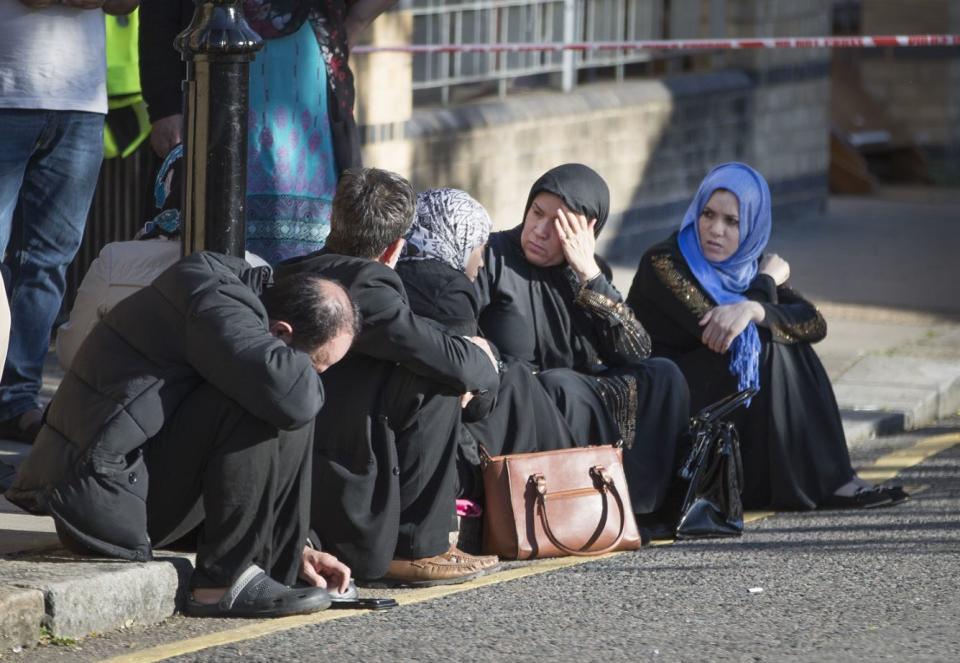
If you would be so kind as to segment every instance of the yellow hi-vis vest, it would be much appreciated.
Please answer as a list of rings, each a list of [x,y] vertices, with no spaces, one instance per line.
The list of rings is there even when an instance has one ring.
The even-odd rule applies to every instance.
[[[137,9],[129,14],[122,16],[105,15],[108,110],[104,133],[104,158],[126,157],[135,151],[149,134],[151,127],[141,92],[139,69],[138,38],[139,13]]]

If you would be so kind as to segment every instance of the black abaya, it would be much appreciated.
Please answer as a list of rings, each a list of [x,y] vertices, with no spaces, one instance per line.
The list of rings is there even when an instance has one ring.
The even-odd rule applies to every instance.
[[[826,324],[814,306],[788,287],[777,287],[772,278],[761,273],[744,295],[764,306],[765,320],[757,325],[761,341],[760,391],[748,408],[739,410],[731,417],[740,432],[745,481],[743,501],[748,508],[813,509],[854,476],[831,383],[811,345],[826,335]],[[729,354],[716,354],[702,344],[699,319],[716,304],[699,285],[680,252],[674,236],[649,250],[643,257],[627,300],[652,337],[654,354],[674,360],[686,376],[690,388],[692,413],[737,390],[737,378],[729,372]]]
[[[648,359],[649,339],[604,273],[582,286],[568,265],[543,268],[528,263],[520,246],[520,227],[491,235],[485,255],[485,268],[478,279],[481,306],[480,329],[504,355],[537,371],[539,379],[561,411],[578,445],[625,442],[624,463],[635,513],[648,514],[662,508],[683,452],[678,442],[687,425],[688,393],[682,374],[670,361]]]
[[[522,453],[574,447],[574,437],[560,411],[528,365],[505,358],[505,366],[497,392],[476,396],[464,412],[463,420],[465,433],[460,436],[461,450],[460,467],[461,495],[476,498],[479,486],[475,468],[479,463],[477,444],[482,444],[490,455]],[[478,335],[477,322],[478,301],[475,287],[464,274],[437,260],[400,261],[397,271],[408,294],[411,310],[418,315],[435,321],[452,333],[471,336]]]

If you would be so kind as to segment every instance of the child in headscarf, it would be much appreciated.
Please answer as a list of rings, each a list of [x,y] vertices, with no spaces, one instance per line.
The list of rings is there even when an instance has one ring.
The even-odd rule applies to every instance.
[[[785,284],[790,274],[788,263],[775,254],[763,254],[771,233],[771,197],[767,183],[757,171],[743,163],[727,163],[713,169],[704,179],[677,232],[644,254],[627,300],[652,337],[654,354],[675,360],[685,375],[691,391],[691,413],[746,387],[760,388],[750,405],[731,416],[740,434],[744,471],[743,505],[748,508],[811,509],[819,507],[877,507],[906,500],[903,489],[873,487],[858,478],[852,467],[832,386],[811,344],[826,336],[826,323],[815,307]]]

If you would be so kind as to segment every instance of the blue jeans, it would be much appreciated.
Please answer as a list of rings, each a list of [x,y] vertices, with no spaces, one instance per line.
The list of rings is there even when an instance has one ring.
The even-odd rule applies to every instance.
[[[60,308],[65,288],[65,273],[81,243],[86,219],[97,182],[103,153],[103,115],[89,112],[0,109],[0,253],[3,257],[11,315],[11,334],[8,354],[0,383],[0,421],[11,419],[38,406],[37,399],[42,383],[42,368],[49,346],[51,329]]]

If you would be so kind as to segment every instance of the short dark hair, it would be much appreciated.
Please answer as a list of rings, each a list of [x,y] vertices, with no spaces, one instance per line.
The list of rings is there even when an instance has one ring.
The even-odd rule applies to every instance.
[[[310,354],[342,333],[348,332],[355,336],[360,329],[360,313],[344,287],[335,281],[310,274],[299,273],[278,278],[272,286],[267,287],[260,298],[271,320],[287,322],[294,329],[290,346]]]
[[[344,171],[340,178],[332,205],[331,228],[325,244],[326,250],[351,257],[377,259],[391,243],[406,235],[414,218],[416,206],[416,196],[413,188],[406,179],[392,172],[375,168],[356,168]]]

